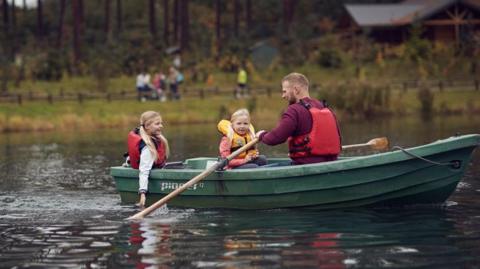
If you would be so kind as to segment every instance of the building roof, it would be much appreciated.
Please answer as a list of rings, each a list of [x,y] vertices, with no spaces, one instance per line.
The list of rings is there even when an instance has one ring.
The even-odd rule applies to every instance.
[[[357,24],[362,27],[389,26],[398,26],[410,24],[418,20],[422,20],[455,3],[461,3],[475,9],[480,10],[480,0],[405,0],[404,2],[396,4],[346,4],[345,7],[347,11]]]

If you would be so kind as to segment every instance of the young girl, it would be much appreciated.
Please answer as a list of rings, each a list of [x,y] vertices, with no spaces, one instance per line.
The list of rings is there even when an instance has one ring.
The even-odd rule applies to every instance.
[[[255,132],[253,127],[250,122],[250,115],[247,109],[239,109],[232,114],[230,121],[226,120],[221,120],[218,124],[217,128],[223,135],[219,147],[220,154],[222,158],[225,158],[233,152],[249,142],[255,137]],[[259,154],[259,153],[256,147],[240,154],[234,159],[230,161],[226,168],[228,169],[243,168],[255,168],[259,166],[265,165],[267,161],[265,156]]]
[[[145,111],[140,118],[140,126],[131,131],[128,136],[128,153],[131,167],[135,169],[139,169],[139,189],[140,199],[138,205],[142,207],[145,205],[146,198],[146,194],[148,190],[148,179],[151,168],[162,168],[165,164],[166,159],[169,154],[169,147],[167,139],[161,133],[163,127],[161,115],[154,111]]]

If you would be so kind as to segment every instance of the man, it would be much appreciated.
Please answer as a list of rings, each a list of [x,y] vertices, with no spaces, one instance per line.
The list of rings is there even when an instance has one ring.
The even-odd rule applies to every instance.
[[[262,143],[269,145],[275,145],[284,143],[288,138],[289,156],[292,160],[292,164],[303,164],[316,163],[336,160],[341,149],[340,134],[337,122],[335,116],[331,110],[327,108],[325,104],[309,96],[309,81],[305,76],[299,73],[292,73],[282,78],[282,98],[286,100],[289,104],[280,121],[274,129],[268,132],[263,130],[258,132],[257,135]]]

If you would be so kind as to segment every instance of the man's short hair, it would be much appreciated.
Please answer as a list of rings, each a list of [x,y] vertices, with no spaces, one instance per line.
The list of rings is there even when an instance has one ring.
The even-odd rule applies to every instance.
[[[306,76],[302,75],[304,74],[296,73],[295,72],[287,75],[282,79],[282,83],[286,81],[288,81],[290,85],[296,85],[301,87],[307,90],[309,89],[309,82]]]

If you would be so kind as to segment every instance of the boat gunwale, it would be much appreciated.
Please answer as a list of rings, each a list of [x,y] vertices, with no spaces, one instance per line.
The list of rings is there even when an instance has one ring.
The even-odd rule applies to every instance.
[[[217,171],[203,180],[212,180],[217,181],[219,176],[223,180],[230,180],[234,181],[276,179],[296,177],[300,176],[317,175],[335,172],[353,170],[392,164],[409,160],[416,158],[406,154],[400,150],[391,151],[371,154],[363,156],[353,156],[340,159],[336,161],[320,163],[291,166],[267,167],[261,167],[249,169]],[[476,147],[480,145],[480,134],[470,134],[438,140],[430,143],[404,149],[414,154],[424,157],[455,150],[471,147]],[[205,169],[155,169],[151,171],[151,179],[166,178],[170,180],[182,180],[189,179],[201,173]],[[116,166],[110,168],[110,175],[114,177],[138,177],[138,171],[129,167]],[[200,159],[216,159],[208,157],[196,157],[187,160]],[[289,160],[286,158],[270,158],[280,160]]]

